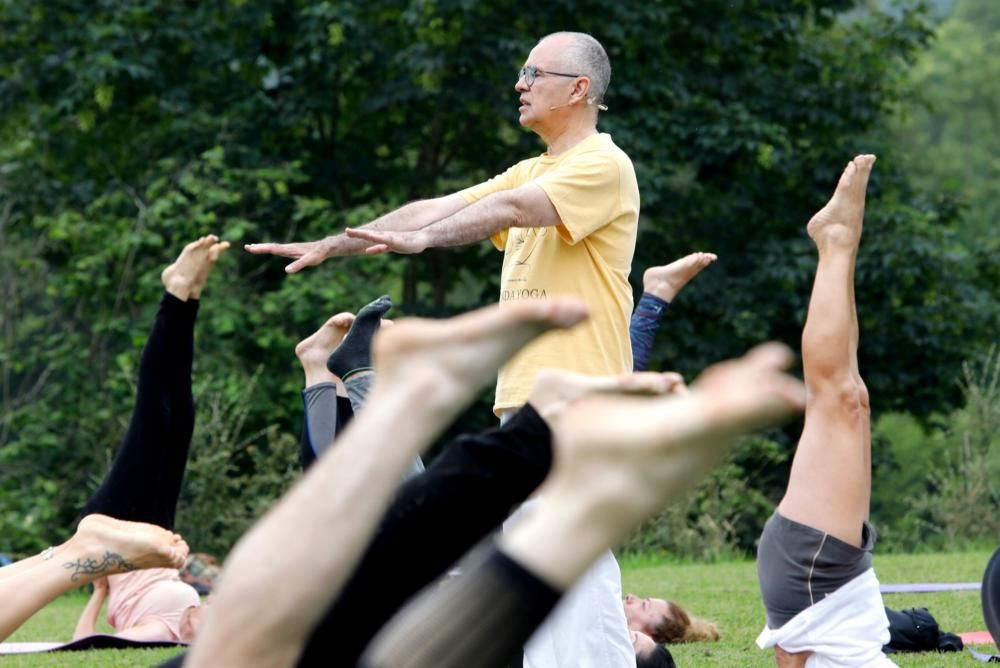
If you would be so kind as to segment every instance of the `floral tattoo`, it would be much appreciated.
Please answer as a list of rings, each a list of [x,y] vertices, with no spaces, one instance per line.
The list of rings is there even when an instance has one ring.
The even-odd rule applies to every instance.
[[[117,573],[136,570],[135,566],[127,561],[122,555],[107,551],[102,560],[92,559],[77,559],[76,561],[64,563],[63,567],[72,571],[71,582],[77,582],[81,576],[90,575],[105,575],[112,571]]]

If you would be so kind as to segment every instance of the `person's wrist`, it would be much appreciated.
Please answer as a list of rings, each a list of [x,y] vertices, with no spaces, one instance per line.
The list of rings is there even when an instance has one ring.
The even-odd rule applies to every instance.
[[[323,239],[321,247],[322,247],[324,255],[324,259],[326,259],[337,256],[342,249],[342,245],[340,239],[341,235],[332,235]]]

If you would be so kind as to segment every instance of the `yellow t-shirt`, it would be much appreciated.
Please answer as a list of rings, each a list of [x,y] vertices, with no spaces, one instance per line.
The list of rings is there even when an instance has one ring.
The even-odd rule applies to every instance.
[[[527,402],[536,373],[543,368],[561,368],[591,375],[617,374],[632,371],[632,355],[629,334],[629,321],[632,309],[632,291],[628,281],[636,240],[639,206],[638,186],[632,163],[626,154],[614,144],[609,134],[592,135],[560,156],[543,155],[523,161],[486,182],[461,192],[469,204],[496,192],[516,188],[532,181],[543,189],[558,212],[562,223],[552,228],[508,228],[490,239],[504,254],[501,282],[500,307],[512,300],[570,295],[580,296],[592,310],[590,319],[568,331],[547,333],[512,358],[499,374],[494,412],[520,406]]]

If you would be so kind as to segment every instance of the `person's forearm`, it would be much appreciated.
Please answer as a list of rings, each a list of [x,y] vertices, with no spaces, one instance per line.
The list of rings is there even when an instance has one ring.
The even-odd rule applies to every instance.
[[[465,200],[457,194],[435,199],[414,201],[381,216],[359,228],[380,231],[412,232],[427,227],[446,217],[465,206]],[[327,238],[335,255],[353,255],[364,254],[371,243],[362,239],[351,238],[342,233]]]
[[[412,202],[379,217],[361,228],[366,229],[389,231],[414,231],[432,224],[453,213],[456,207],[456,202],[452,201],[454,196]]]
[[[105,598],[105,594],[99,590],[95,590],[88,602],[79,619],[73,634],[73,640],[75,640],[95,634],[97,621],[102,606]]]
[[[429,247],[448,247],[466,245],[482,241],[503,230],[512,227],[529,227],[540,226],[544,223],[532,221],[508,190],[488,196],[461,210],[439,221],[422,228],[420,232]]]

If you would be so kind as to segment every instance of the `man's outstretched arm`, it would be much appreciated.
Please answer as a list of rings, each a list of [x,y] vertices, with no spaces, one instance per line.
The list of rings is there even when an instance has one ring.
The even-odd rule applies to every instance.
[[[419,253],[428,248],[466,245],[487,239],[497,232],[512,227],[543,227],[559,225],[562,221],[555,207],[543,189],[534,183],[529,183],[517,188],[494,193],[442,219],[415,230],[403,231],[381,231],[368,227],[346,230],[346,235],[353,240],[366,243],[368,255],[387,252],[408,253]]]
[[[371,244],[365,240],[350,238],[342,233],[311,242],[246,244],[245,249],[252,254],[269,254],[296,259],[285,267],[287,273],[295,273],[305,267],[316,265],[331,257],[364,254]],[[435,222],[446,218],[468,206],[464,198],[458,193],[437,198],[413,202],[388,213],[365,225],[360,230],[411,231],[420,229]]]

